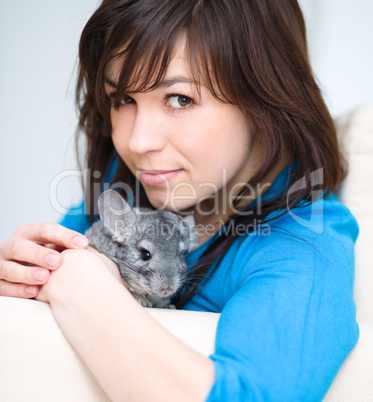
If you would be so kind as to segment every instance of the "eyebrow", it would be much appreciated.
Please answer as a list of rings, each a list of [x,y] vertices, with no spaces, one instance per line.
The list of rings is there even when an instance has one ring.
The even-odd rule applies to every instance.
[[[106,83],[113,88],[117,89],[118,88],[118,84],[117,84],[110,79],[111,78],[105,77],[104,78],[105,83]]]
[[[184,83],[197,85],[196,81],[184,76],[176,76],[169,79],[163,81],[159,84],[157,85],[156,89],[167,88],[172,86],[178,83]],[[105,83],[106,83],[113,88],[117,89],[118,88],[118,84],[113,81],[109,78],[105,76]]]

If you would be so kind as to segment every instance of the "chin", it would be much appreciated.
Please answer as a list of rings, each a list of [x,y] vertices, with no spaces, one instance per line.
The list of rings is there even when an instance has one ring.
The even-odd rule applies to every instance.
[[[189,213],[194,210],[195,206],[195,201],[191,200],[177,200],[173,201],[167,200],[164,198],[148,197],[148,199],[152,206],[157,209],[165,210],[181,214],[184,212]]]

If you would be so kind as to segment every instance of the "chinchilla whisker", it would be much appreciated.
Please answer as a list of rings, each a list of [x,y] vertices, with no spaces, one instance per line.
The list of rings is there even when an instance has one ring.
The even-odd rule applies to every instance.
[[[113,259],[121,263],[131,270],[135,271],[135,272],[139,273],[136,266],[127,261],[117,258],[117,257],[102,251],[99,252],[103,254],[106,256],[111,259]]]
[[[188,279],[189,280],[196,279],[200,280],[204,278],[206,276],[202,274],[198,275],[197,273],[196,275],[188,276],[187,280]]]
[[[195,265],[197,266],[192,266],[188,272],[190,273],[188,274],[191,274],[199,270],[199,269],[201,265]]]
[[[204,262],[202,261],[198,261],[195,263],[196,264],[191,267],[189,272],[191,272],[197,270],[202,266],[204,265]]]
[[[180,282],[184,283],[188,278],[189,278],[187,273],[182,273],[180,276]]]
[[[199,284],[195,287],[195,291],[196,289],[197,291],[201,289],[203,287],[201,286],[203,285]],[[185,290],[186,291],[188,291],[190,287],[190,285],[188,284]]]
[[[181,294],[182,288],[180,288],[171,296],[176,297],[177,297]]]

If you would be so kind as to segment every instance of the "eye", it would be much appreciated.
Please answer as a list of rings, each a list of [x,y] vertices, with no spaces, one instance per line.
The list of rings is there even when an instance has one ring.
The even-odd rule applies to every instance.
[[[169,95],[170,105],[175,108],[185,108],[191,105],[193,101],[192,100],[191,98],[183,95]]]
[[[141,249],[140,252],[140,256],[143,261],[147,261],[151,259],[152,257],[149,251],[145,249]]]
[[[112,92],[108,94],[108,95],[113,108],[118,111],[120,107],[135,103],[135,100],[131,97],[127,95],[125,95],[119,103],[115,99],[117,95],[117,93],[116,92]]]
[[[121,105],[125,105],[128,104],[133,103],[135,102],[133,98],[127,95],[126,97],[125,95],[121,102]]]

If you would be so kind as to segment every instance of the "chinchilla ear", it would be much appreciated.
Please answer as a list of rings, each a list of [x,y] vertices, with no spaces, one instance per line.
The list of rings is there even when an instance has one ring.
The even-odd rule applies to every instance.
[[[184,225],[186,228],[186,237],[187,235],[189,241],[188,248],[189,252],[196,248],[198,245],[198,240],[195,228],[195,222],[194,215],[189,215],[185,217],[183,217],[183,221]]]
[[[121,197],[119,193],[113,190],[105,190],[99,197],[98,202],[98,206],[100,217],[105,227],[109,229],[114,235],[116,240],[123,241],[129,231],[130,227],[132,227],[136,224],[137,216],[135,212],[125,200]]]

